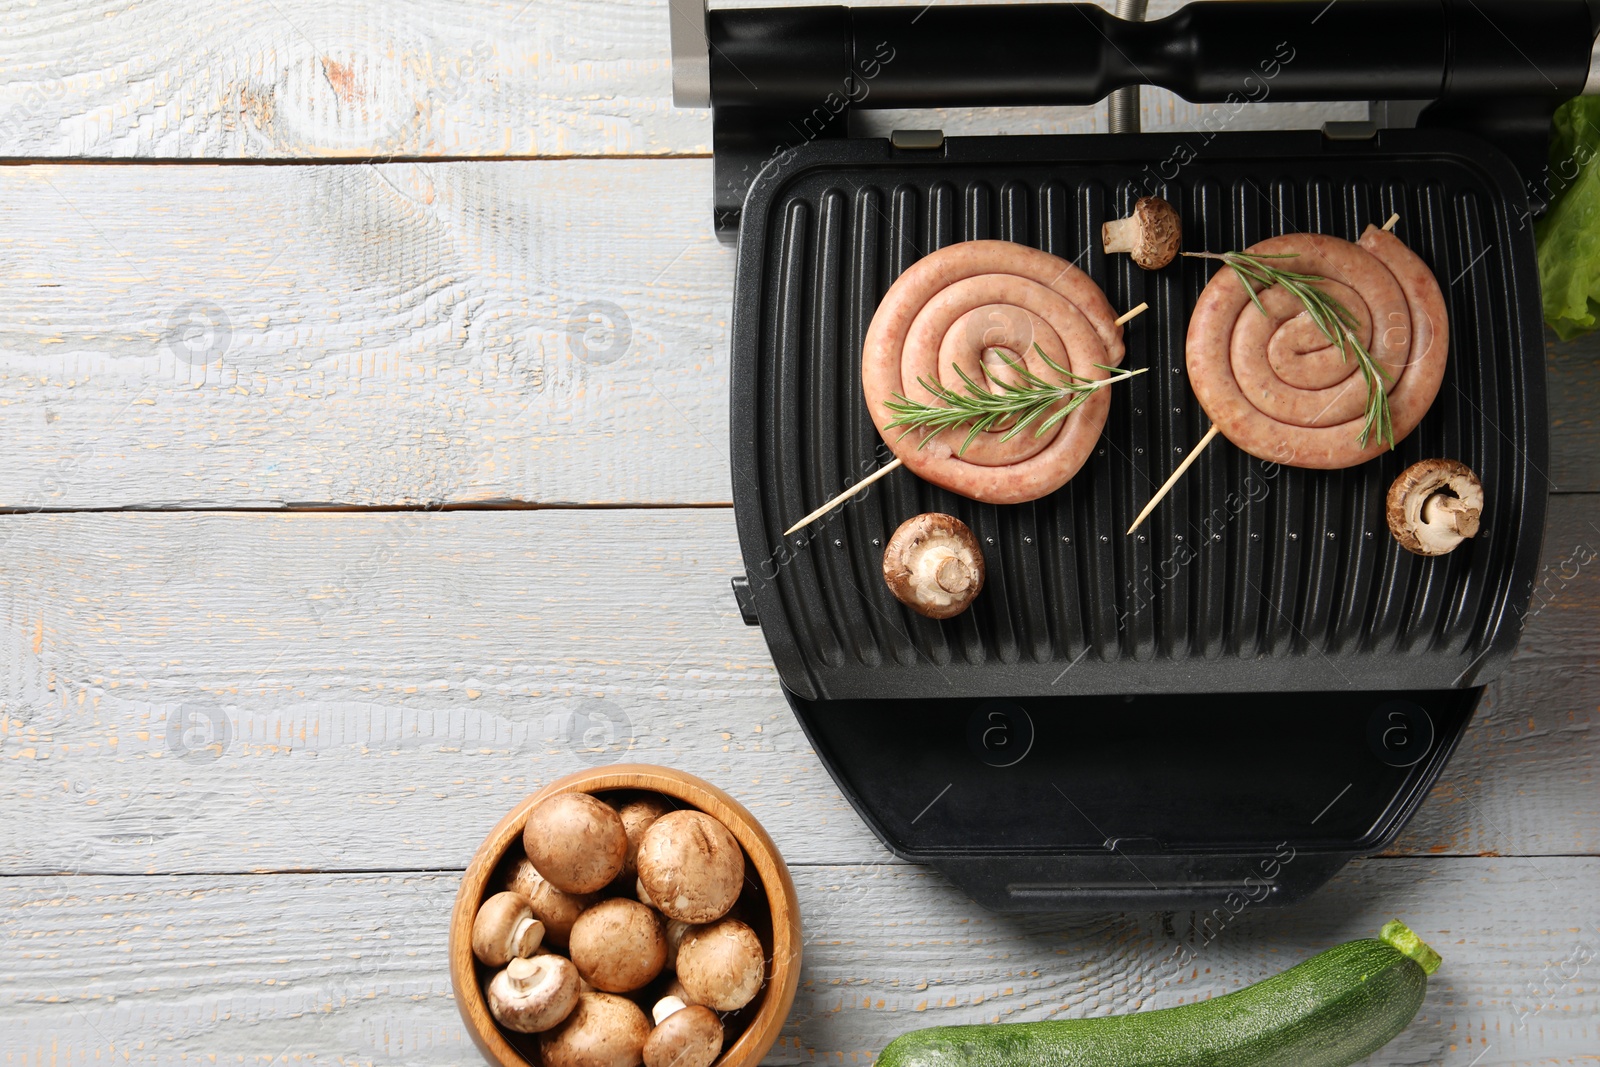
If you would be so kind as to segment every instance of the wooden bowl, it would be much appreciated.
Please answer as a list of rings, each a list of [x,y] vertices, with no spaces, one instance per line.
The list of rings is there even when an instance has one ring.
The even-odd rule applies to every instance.
[[[747,890],[741,902],[747,920],[761,939],[771,963],[767,981],[754,1002],[739,1011],[731,1021],[743,1026],[712,1067],[755,1067],[775,1041],[794,1001],[801,964],[801,929],[795,888],[774,842],[749,811],[723,791],[692,775],[662,766],[623,764],[581,771],[556,780],[518,804],[489,832],[463,875],[450,920],[449,955],[453,991],[462,1019],[486,1060],[502,1067],[540,1067],[536,1035],[515,1035],[516,1046],[491,1017],[482,987],[492,971],[478,964],[471,951],[471,926],[482,901],[492,893],[491,884],[508,853],[520,855],[522,834],[529,811],[547,797],[566,792],[602,793],[617,790],[642,790],[658,793],[716,818],[733,833],[747,855]],[[757,914],[764,899],[766,914]]]

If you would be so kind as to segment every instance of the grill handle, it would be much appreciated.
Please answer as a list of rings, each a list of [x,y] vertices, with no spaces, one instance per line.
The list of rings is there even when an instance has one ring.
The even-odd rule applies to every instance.
[[[1338,872],[1356,854],[1289,850],[1285,853],[1228,853],[1176,857],[1119,850],[1113,855],[1000,855],[935,857],[928,861],[987,910],[1018,913],[1127,911],[1196,912],[1194,929],[1180,939],[1191,951],[1208,943],[1235,916],[1253,907],[1283,907],[1304,899]]]
[[[1139,84],[1160,86],[1196,103],[1359,100],[1432,102],[1417,122],[1481,135],[1509,155],[1532,191],[1540,187],[1553,109],[1568,97],[1600,90],[1599,0],[1203,0],[1153,22],[1128,21],[1088,3],[905,7],[833,6],[708,10],[705,0],[671,0],[674,101],[679,107],[713,107],[714,209],[718,235],[733,240],[745,194],[757,173],[780,154],[814,140],[847,137],[852,109],[1088,105]]]
[[[694,95],[716,107],[777,108],[807,115],[835,94],[856,108],[1081,105],[1096,103],[1121,86],[1159,85],[1194,103],[1254,99],[1263,92],[1283,101],[1524,97],[1565,99],[1583,92],[1590,75],[1597,7],[1589,0],[1366,0],[1320,4],[1303,0],[1204,0],[1153,22],[1126,21],[1091,3],[908,7],[820,7],[731,9],[708,12],[699,54],[709,49],[706,92]]]

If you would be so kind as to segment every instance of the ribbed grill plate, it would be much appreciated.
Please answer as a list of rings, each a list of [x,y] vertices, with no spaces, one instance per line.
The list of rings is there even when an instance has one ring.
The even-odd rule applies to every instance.
[[[917,697],[1443,688],[1482,684],[1509,660],[1536,567],[1547,493],[1544,373],[1534,247],[1514,172],[1492,149],[1455,133],[1402,130],[1352,145],[1308,133],[1189,135],[950,139],[941,151],[894,151],[885,141],[813,142],[769,167],[753,187],[742,221],[733,331],[733,477],[739,531],[756,610],[785,686],[805,698]],[[1123,535],[1133,516],[1210,425],[1186,381],[1183,340],[1190,312],[1213,267],[1193,259],[1152,274],[1100,251],[1099,227],[1149,192],[1180,207],[1187,249],[1234,250],[1283,232],[1316,231],[1351,238],[1398,211],[1397,233],[1431,266],[1444,291],[1451,327],[1450,363],[1440,394],[1419,428],[1391,454],[1348,471],[1317,472],[1264,465],[1219,438],[1135,537]],[[1148,300],[1152,309],[1127,327],[1125,367],[1153,370],[1115,388],[1108,426],[1090,463],[1058,493],[1027,505],[984,506],[897,471],[821,522],[784,539],[785,527],[892,457],[869,419],[860,389],[860,344],[888,284],[922,255],[960,240],[1017,240],[1079,264],[1121,310]],[[901,520],[921,511],[947,511],[964,519],[983,541],[989,582],[971,610],[946,623],[924,619],[896,603],[879,576],[882,546]],[[1428,560],[1401,550],[1386,531],[1384,494],[1402,468],[1423,457],[1459,458],[1480,474],[1488,496],[1481,534],[1452,554]]]

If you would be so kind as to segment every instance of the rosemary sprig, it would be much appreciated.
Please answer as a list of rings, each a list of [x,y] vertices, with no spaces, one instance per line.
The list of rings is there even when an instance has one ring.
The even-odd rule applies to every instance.
[[[1266,311],[1257,294],[1256,283],[1265,288],[1278,285],[1300,301],[1315,324],[1331,344],[1337,344],[1346,363],[1353,352],[1367,387],[1364,424],[1357,442],[1364,447],[1375,432],[1393,450],[1394,440],[1386,385],[1391,379],[1353,333],[1359,321],[1342,303],[1315,286],[1326,279],[1319,276],[1283,270],[1265,261],[1297,257],[1294,253],[1270,254],[1235,252],[1183,252],[1184,256],[1219,260],[1235,272],[1257,308],[1265,316]]]
[[[886,407],[898,417],[885,428],[906,427],[902,437],[918,429],[929,431],[918,448],[942,430],[972,423],[966,437],[956,454],[961,456],[980,433],[996,429],[1009,420],[1015,420],[999,440],[1009,441],[1065,398],[1068,402],[1038,423],[1034,434],[1040,437],[1078,408],[1095,390],[1144,372],[1147,368],[1131,371],[1095,364],[1112,375],[1105,380],[1081,377],[1056,363],[1035,342],[1034,351],[1060,379],[1051,383],[999,349],[994,353],[1018,375],[1019,382],[998,381],[999,390],[986,389],[975,382],[959,366],[955,367],[965,386],[964,394],[919,377],[918,382],[943,405],[923,404],[896,393]]]

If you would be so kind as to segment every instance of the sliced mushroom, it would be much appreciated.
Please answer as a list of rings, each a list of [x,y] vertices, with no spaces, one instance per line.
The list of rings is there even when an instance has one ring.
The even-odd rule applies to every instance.
[[[1430,459],[1413,464],[1398,476],[1388,491],[1386,513],[1390,531],[1400,545],[1413,553],[1426,556],[1442,555],[1453,550],[1464,540],[1478,534],[1484,502],[1483,487],[1471,469],[1454,460]]]
[[[474,954],[484,964],[496,967],[504,966],[513,958],[533,956],[540,945],[545,931],[544,923],[534,917],[528,901],[515,892],[499,892],[487,899],[480,907],[474,921],[471,940]]]
[[[964,522],[952,516],[939,513],[924,513],[907,520],[894,532],[884,551],[882,566],[884,578],[892,594],[909,608],[929,618],[947,619],[965,610],[982,590],[985,574],[984,560],[976,537]]]
[[[654,794],[644,794],[628,800],[617,807],[617,811],[624,827],[627,839],[627,849],[622,870],[622,877],[631,877],[637,874],[636,856],[639,842],[645,830],[659,818],[674,809],[664,798]]]
[[[603,993],[583,993],[578,998],[577,1006],[560,1026],[544,1034],[540,1040],[540,1050],[543,1067],[637,1067],[642,1061],[642,1051],[651,1029],[649,1021],[640,1007],[624,997]]]
[[[638,852],[639,880],[653,906],[669,917],[692,923],[706,923],[721,917],[733,906],[744,884],[744,857],[737,840],[729,830],[711,816],[692,810],[677,810],[660,817],[643,833]]]
[[[543,954],[532,957],[513,959],[491,979],[486,993],[491,1013],[498,1022],[509,1029],[524,1033],[536,1033],[548,1030],[562,1022],[574,1009],[580,998],[579,975],[572,962],[556,954]]]
[[[556,888],[571,894],[584,894],[598,891],[610,883],[621,871],[627,852],[627,835],[617,811],[593,796],[581,793],[564,793],[545,799],[529,813],[524,832],[524,847],[527,855],[539,872]]]
[[[645,986],[661,972],[666,954],[666,944],[659,917],[652,909],[636,901],[619,897],[603,901],[586,910],[573,925],[570,941],[570,957],[584,979],[597,989],[608,992],[629,992]]]
[[[720,1053],[724,1037],[722,1023],[714,1011],[702,1005],[687,1006],[679,998],[667,997],[657,1003],[652,1014],[656,1023],[643,1048],[644,1067],[710,1067]]]
[[[677,956],[677,977],[689,995],[685,1000],[724,1012],[737,1010],[750,1002],[761,989],[765,976],[765,958],[759,939],[748,925],[732,918],[692,929],[684,937]]]
[[[564,893],[549,883],[527,857],[521,857],[514,863],[503,887],[526,898],[533,915],[545,925],[544,942],[557,948],[567,948],[571,927],[578,917],[593,901],[588,896]]]
[[[1129,253],[1135,264],[1144,269],[1153,270],[1165,267],[1175,258],[1181,246],[1181,217],[1170,203],[1159,197],[1149,196],[1138,199],[1130,217],[1104,223],[1102,227],[1103,248],[1107,254]]]

